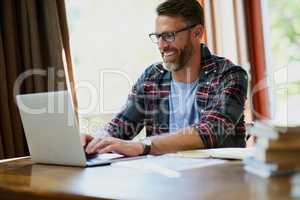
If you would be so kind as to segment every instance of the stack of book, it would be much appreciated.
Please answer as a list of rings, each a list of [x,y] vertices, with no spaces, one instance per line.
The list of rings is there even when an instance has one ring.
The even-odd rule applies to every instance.
[[[296,174],[292,177],[291,182],[291,196],[294,198],[300,198],[300,173],[298,174]]]
[[[256,136],[256,142],[254,148],[254,152],[252,156],[245,159],[244,162],[244,169],[248,172],[258,175],[262,177],[268,177],[276,175],[284,175],[291,174],[300,170],[300,126],[285,126],[266,121],[257,121],[249,131],[251,135]]]

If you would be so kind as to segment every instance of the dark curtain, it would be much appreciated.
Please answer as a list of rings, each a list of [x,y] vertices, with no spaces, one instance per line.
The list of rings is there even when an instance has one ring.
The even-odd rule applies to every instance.
[[[245,5],[247,24],[247,29],[248,43],[250,55],[251,71],[251,94],[252,115],[254,120],[268,119],[270,114],[269,111],[269,100],[267,88],[266,73],[266,59],[264,42],[263,23],[263,18],[261,4],[261,0],[246,0]],[[252,146],[256,141],[256,136],[251,136],[246,143],[248,147]],[[248,129],[252,126],[250,123]]]
[[[73,79],[68,33],[65,5],[63,0],[4,0],[0,2],[0,103],[0,158],[7,158],[28,155],[28,150],[18,110],[15,101],[16,90],[21,93],[31,93],[61,90],[67,89],[66,80]]]
[[[264,42],[263,25],[263,20],[261,4],[261,0],[246,0],[245,3],[246,14],[247,24],[248,40],[250,55],[251,68],[252,84],[251,82],[252,102],[253,108],[252,110],[253,114],[253,118],[256,120],[269,118],[269,100],[267,88],[266,73],[266,58]]]

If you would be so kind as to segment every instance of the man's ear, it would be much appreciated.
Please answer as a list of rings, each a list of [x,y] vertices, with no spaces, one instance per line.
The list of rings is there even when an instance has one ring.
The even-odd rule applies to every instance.
[[[199,24],[200,25],[195,26],[194,31],[194,36],[197,38],[202,38],[202,37],[204,30],[203,26]]]

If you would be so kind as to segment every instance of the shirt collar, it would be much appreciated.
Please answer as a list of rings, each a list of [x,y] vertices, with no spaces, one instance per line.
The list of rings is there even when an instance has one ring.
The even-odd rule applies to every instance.
[[[216,67],[215,63],[213,62],[215,61],[214,57],[211,53],[207,46],[205,44],[201,43],[200,47],[201,51],[201,68],[203,73],[207,74],[213,71],[215,71]]]

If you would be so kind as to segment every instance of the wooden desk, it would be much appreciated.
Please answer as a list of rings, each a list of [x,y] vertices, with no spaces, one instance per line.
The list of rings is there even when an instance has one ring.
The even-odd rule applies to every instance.
[[[0,199],[4,200],[15,199],[71,199],[75,200],[80,199],[162,199],[166,200],[171,199],[216,199],[241,200],[254,199],[289,199],[290,186],[288,177],[280,177],[269,179],[263,179],[247,173],[243,170],[241,162],[232,162],[220,165],[183,171],[181,178],[173,178],[165,177],[154,172],[143,172],[128,168],[124,168],[120,166],[111,166],[87,168],[83,168],[43,165],[32,164],[30,158],[26,158],[18,160],[2,163],[0,163]]]

